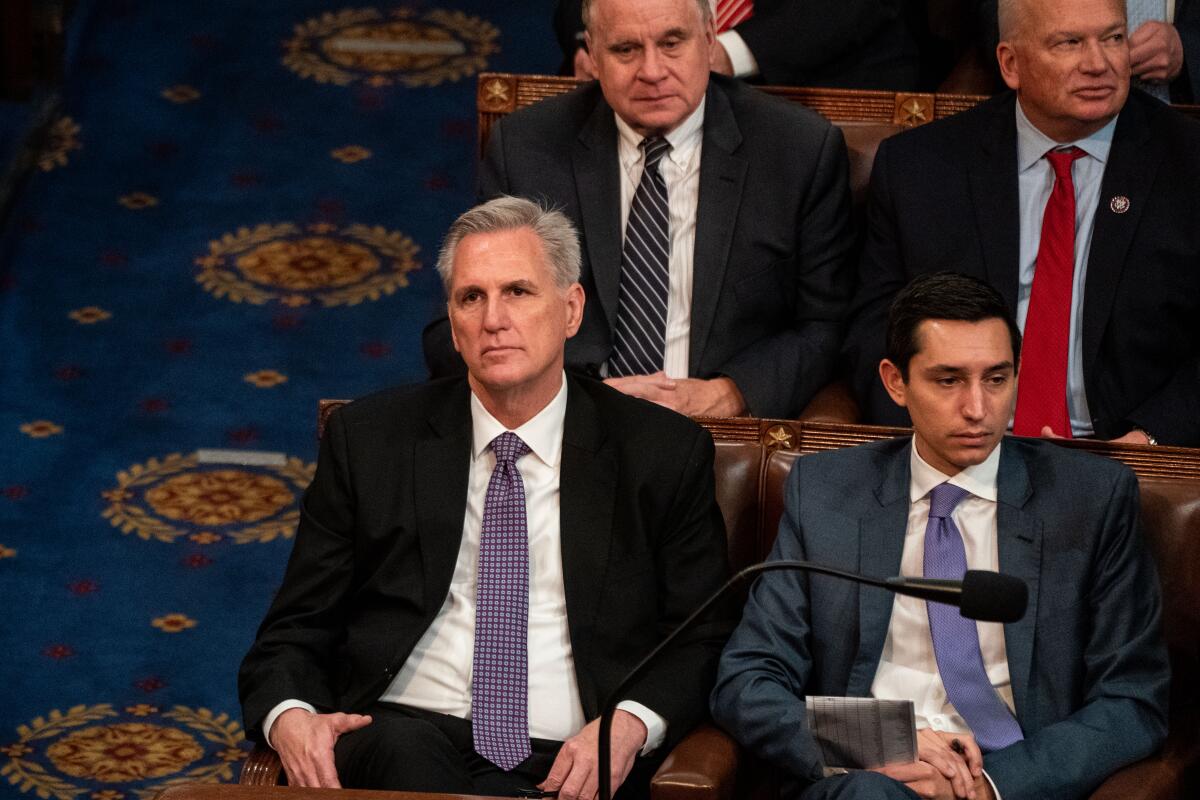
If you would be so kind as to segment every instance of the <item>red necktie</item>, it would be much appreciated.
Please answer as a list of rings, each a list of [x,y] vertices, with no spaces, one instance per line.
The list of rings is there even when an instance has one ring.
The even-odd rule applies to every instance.
[[[1082,150],[1073,147],[1062,150],[1053,150],[1045,154],[1055,173],[1055,182],[1045,210],[1029,305],[1025,324],[1017,402],[1013,432],[1022,436],[1039,436],[1043,426],[1049,425],[1056,434],[1070,439],[1071,429],[1067,403],[1067,377],[1070,334],[1075,234],[1075,197],[1071,171],[1073,162],[1086,154]]]
[[[750,18],[753,14],[753,0],[717,0],[715,18],[717,33],[723,32]]]

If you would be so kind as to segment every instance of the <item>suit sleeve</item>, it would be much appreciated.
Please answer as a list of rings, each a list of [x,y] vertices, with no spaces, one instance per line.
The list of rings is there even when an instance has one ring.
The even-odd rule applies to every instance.
[[[749,750],[792,775],[808,781],[818,781],[823,775],[823,765],[819,750],[808,729],[804,697],[813,667],[807,578],[801,572],[781,571],[762,574],[754,585],[743,614],[720,659],[716,683],[710,701],[713,720]],[[783,518],[769,560],[807,559],[800,528],[800,485],[804,459],[799,459],[788,477]]]
[[[1172,376],[1163,389],[1143,402],[1134,412],[1128,415],[1129,422],[1151,433],[1160,444],[1190,447],[1200,446],[1200,357],[1189,357]],[[1200,344],[1200,334],[1196,339]]]
[[[1185,0],[1177,10],[1174,24],[1182,43],[1184,59],[1181,73],[1171,84],[1172,101],[1180,103],[1194,103],[1200,90],[1200,3],[1195,0]]]
[[[799,85],[804,83],[806,76],[858,49],[884,25],[897,23],[896,3],[891,0],[786,0],[772,5],[759,3],[752,17],[734,28],[749,48],[759,67],[759,72],[767,84]]]
[[[466,366],[453,344],[448,316],[442,313],[426,325],[422,332],[422,348],[430,380],[465,374]],[[477,180],[477,202],[481,203],[510,192],[505,165],[503,141],[504,123],[502,119],[491,130],[485,154],[479,165]]]
[[[321,445],[315,477],[302,498],[296,539],[280,588],[239,671],[238,686],[248,738],[262,740],[261,726],[268,712],[280,702],[292,698],[304,700],[324,712],[335,710],[334,680],[337,655],[344,629],[344,605],[350,592],[353,569],[353,543],[351,537],[355,512],[345,454],[346,438],[339,411],[331,416]]]
[[[1083,797],[1117,769],[1150,755],[1160,745],[1166,733],[1169,666],[1160,635],[1161,603],[1158,578],[1140,531],[1138,493],[1133,474],[1124,470],[1106,509],[1090,582],[1083,599],[1089,606],[1091,623],[1080,659],[1084,676],[1079,709],[1064,719],[1035,731],[1022,741],[985,756],[984,765],[1004,800],[1020,800],[1050,797]]]
[[[847,152],[842,134],[835,126],[829,126],[816,158],[816,164],[798,212],[795,255],[788,268],[794,270],[795,290],[791,299],[792,315],[787,326],[742,348],[714,372],[730,377],[744,396],[749,414],[764,417],[793,417],[799,413],[816,392],[831,381],[841,344],[844,322],[852,290],[853,275],[849,262],[853,241],[851,226]]]
[[[661,641],[717,590],[728,577],[724,524],[715,496],[713,471],[714,447],[710,434],[697,428],[685,460],[686,465],[665,519],[667,524],[660,537],[656,555],[658,596],[656,641]],[[672,648],[621,698],[639,702],[664,717],[668,724],[665,744],[668,749],[706,716],[706,699],[712,686],[717,659],[734,621],[728,604],[718,606],[707,621],[703,621]]]
[[[892,401],[884,389],[878,374],[878,365],[884,356],[888,313],[893,298],[908,280],[902,252],[889,169],[890,142],[886,139],[880,143],[872,170],[868,204],[866,241],[859,261],[857,291],[853,304],[845,351],[851,372],[853,390],[862,410],[864,423],[906,426],[911,424],[906,412]]]

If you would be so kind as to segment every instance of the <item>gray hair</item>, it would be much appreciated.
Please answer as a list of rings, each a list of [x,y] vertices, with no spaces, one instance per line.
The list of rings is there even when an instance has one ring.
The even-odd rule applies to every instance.
[[[585,29],[591,32],[591,20],[592,6],[596,0],[582,0],[581,5],[581,17]],[[712,8],[708,0],[696,0],[701,16],[702,23],[707,23],[712,17]]]
[[[997,25],[1000,41],[1010,41],[1016,37],[1023,14],[1022,6],[1026,0],[997,0]],[[1111,0],[1114,4],[1119,6],[1124,15],[1127,11],[1127,0]]]
[[[564,290],[580,279],[581,255],[578,234],[571,220],[560,211],[546,208],[530,200],[504,195],[477,206],[462,214],[451,226],[444,240],[438,256],[436,267],[448,295],[451,284],[455,254],[459,243],[467,236],[528,228],[538,236],[556,286]]]

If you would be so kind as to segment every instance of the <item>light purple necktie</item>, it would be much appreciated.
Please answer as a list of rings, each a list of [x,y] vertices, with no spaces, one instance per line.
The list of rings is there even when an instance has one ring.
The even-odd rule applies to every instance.
[[[1019,725],[990,682],[981,653],[976,622],[962,616],[956,607],[928,601],[927,609],[935,657],[948,698],[966,722],[984,752],[1000,749],[1024,738]],[[970,493],[966,489],[943,482],[933,489],[930,496],[930,512],[924,540],[924,577],[931,578],[961,580],[967,568],[964,543],[951,515],[956,506]]]
[[[503,770],[512,769],[530,756],[527,703],[527,641],[529,558],[524,487],[515,461],[531,450],[515,433],[505,432],[490,443],[497,462],[487,487],[480,534],[472,691],[472,728],[475,751]]]

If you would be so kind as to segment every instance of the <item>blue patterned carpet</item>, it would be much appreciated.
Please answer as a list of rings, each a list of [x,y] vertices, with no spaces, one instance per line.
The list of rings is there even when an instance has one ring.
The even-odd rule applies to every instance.
[[[482,69],[549,73],[559,59],[549,25],[550,3],[500,3],[466,0],[343,6],[311,0],[144,2],[79,2],[72,23],[63,115],[0,236],[0,773],[0,798],[144,800],[173,780],[234,780],[246,751],[235,688],[236,669],[283,571],[301,490],[314,468],[316,399],[357,396],[382,386],[422,378],[418,332],[441,298],[431,262],[446,225],[471,202],[475,160],[474,75]]]

